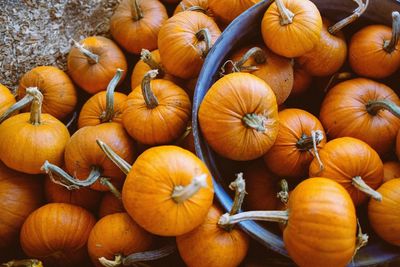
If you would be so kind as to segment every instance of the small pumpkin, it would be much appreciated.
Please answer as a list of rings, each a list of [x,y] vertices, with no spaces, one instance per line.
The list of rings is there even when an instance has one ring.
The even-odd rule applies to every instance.
[[[218,20],[225,24],[229,24],[231,22],[238,16],[252,6],[261,1],[259,0],[208,0],[210,8],[215,15]]]
[[[400,46],[398,42],[400,34],[400,13],[396,11],[392,13],[393,22],[392,29],[390,27],[383,25],[371,25],[363,28],[352,36],[349,46],[349,63],[354,72],[361,76],[378,79],[388,77],[397,71],[400,66]]]
[[[390,161],[388,162],[384,162],[383,164],[384,172],[383,183],[396,178],[400,178],[400,162]]]
[[[116,213],[124,212],[125,210],[123,206],[122,201],[121,199],[116,197],[113,193],[109,192],[105,192],[101,200],[98,212],[98,218],[102,218],[108,215]]]
[[[316,158],[310,163],[309,174],[310,177],[317,177],[321,176],[332,179],[342,185],[349,193],[356,206],[360,205],[366,201],[368,196],[372,196],[376,200],[380,201],[382,196],[374,190],[382,184],[383,174],[383,164],[379,156],[369,145],[362,141],[351,137],[342,137],[330,141],[320,150],[319,155],[323,165],[322,171],[319,163]]]
[[[160,30],[158,38],[158,45],[159,51],[163,65],[167,73],[183,79],[195,78],[199,74],[206,56],[213,45],[220,35],[221,32],[213,19],[202,13],[193,11],[186,11],[177,14],[167,20]]]
[[[185,130],[191,113],[191,104],[188,96],[185,91],[173,83],[169,81],[161,79],[152,80],[157,74],[158,70],[150,70],[143,79],[142,85],[135,88],[129,95],[126,104],[122,119],[123,124],[129,135],[141,143],[151,145],[170,143],[180,137]]]
[[[297,181],[307,177],[310,164],[314,157],[318,157],[318,150],[322,148],[326,142],[325,132],[321,124],[317,118],[309,112],[299,109],[289,108],[278,113],[279,121],[279,130],[278,135],[274,144],[264,156],[264,160],[268,168],[279,177],[291,178]]]
[[[126,74],[127,68],[127,62],[123,53],[117,45],[110,39],[100,36],[92,36],[84,39],[79,42],[74,42],[74,47],[72,47],[67,59],[68,73],[77,85],[78,85],[87,92],[91,94],[97,93],[106,89],[110,81],[113,77],[118,69],[122,69],[123,73],[120,82],[122,82]]]
[[[396,178],[386,182],[377,190],[382,196],[382,202],[370,201],[368,207],[368,215],[369,221],[374,231],[383,239],[387,242],[391,244],[396,246],[400,246],[400,179]]]
[[[86,244],[91,230],[95,224],[96,220],[89,212],[82,208],[74,205],[63,203],[52,203],[43,206],[31,213],[22,226],[20,237],[21,246],[26,255],[36,258],[42,261],[46,267],[49,266],[83,266],[87,260],[87,255]]]
[[[0,83],[0,115],[1,115],[10,107],[14,104],[15,104],[16,101],[14,96],[8,88]]]
[[[21,113],[10,118],[0,124],[0,160],[11,169],[30,174],[37,174],[42,173],[41,168],[42,164],[47,160],[57,164],[61,165],[63,161],[64,149],[70,137],[68,130],[64,124],[49,114],[42,114],[42,110],[43,96],[37,88],[29,88],[27,93],[31,95],[33,99],[30,113]]]
[[[308,0],[277,0],[271,4],[265,13],[261,23],[261,31],[265,44],[276,54],[290,58],[302,56],[313,49],[318,43],[320,39],[322,28],[322,18],[315,4]]]
[[[209,4],[209,0],[182,0],[177,6],[174,11],[174,15],[181,12],[186,11],[199,11],[204,13],[210,17],[214,18],[214,15],[211,9]]]
[[[357,78],[341,82],[332,87],[322,102],[320,113],[320,120],[330,138],[335,138],[348,136],[357,138],[367,143],[380,154],[383,155],[392,149],[398,132],[400,128],[400,120],[395,117],[400,115],[399,110],[397,106],[400,105],[400,99],[392,89],[385,85],[365,78]]]
[[[267,83],[252,74],[244,73],[233,73],[225,76],[213,84],[205,96],[199,108],[199,121],[202,133],[209,144],[218,154],[230,159],[243,161],[255,159],[265,154],[272,146],[278,134],[278,115],[275,95]]]

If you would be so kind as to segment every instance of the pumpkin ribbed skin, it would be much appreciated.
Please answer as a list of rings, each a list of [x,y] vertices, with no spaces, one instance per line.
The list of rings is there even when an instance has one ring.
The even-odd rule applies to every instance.
[[[383,183],[384,183],[395,178],[400,178],[400,164],[399,162],[391,161],[389,162],[385,162],[383,165],[384,170],[384,174]]]
[[[18,100],[25,96],[27,87],[37,87],[42,94],[44,98],[42,106],[42,112],[47,113],[61,120],[65,118],[74,110],[77,103],[77,94],[73,83],[69,76],[61,70],[52,66],[39,66],[24,74],[19,83],[18,92]],[[23,110],[29,111],[29,106]]]
[[[142,252],[150,249],[153,241],[153,236],[140,227],[131,219],[127,213],[116,213],[104,217],[97,222],[90,233],[87,245],[89,255],[93,264],[98,267],[103,267],[103,266],[98,259],[104,257],[109,260],[114,260],[115,255],[129,256],[131,254],[137,252]]]
[[[174,11],[174,15],[180,12],[182,12],[189,8],[194,7],[200,7],[207,13],[205,14],[211,17],[214,17],[213,11],[211,9],[209,3],[211,1],[207,0],[182,0],[177,6],[175,10]],[[183,8],[184,6],[184,10]]]
[[[357,226],[355,209],[352,201],[349,195],[344,188],[337,183],[329,179],[317,177],[308,179],[299,184],[291,193],[288,205],[289,215],[289,220],[284,230],[283,239],[289,254],[296,264],[302,267],[308,267],[312,266],[319,267],[345,267],[351,260],[355,251],[356,241],[356,232]]]
[[[208,0],[210,8],[213,12],[218,20],[219,20],[225,24],[229,24],[231,22],[238,16],[252,6],[257,3],[261,1],[259,0]]]
[[[329,141],[319,152],[320,158],[324,166],[322,172],[316,158],[311,162],[309,172],[310,177],[314,177],[321,176],[332,179],[342,185],[349,193],[356,206],[357,206],[363,203],[367,200],[367,195],[357,189],[352,183],[352,178],[359,176],[363,179],[365,183],[373,189],[377,189],[381,185],[383,177],[383,164],[378,154],[366,143],[357,139],[349,137],[344,137]]]
[[[118,199],[114,194],[110,192],[105,192],[101,200],[100,205],[98,212],[98,218],[102,218],[108,215],[116,213],[124,212],[125,210],[122,203],[122,200]]]
[[[21,227],[28,215],[40,206],[43,200],[42,180],[38,177],[33,176],[13,171],[0,162],[0,248],[4,249],[13,245],[16,241]]]
[[[86,244],[91,230],[95,223],[95,218],[87,211],[80,207],[64,203],[53,203],[45,205],[31,213],[22,226],[20,240],[23,251],[29,256],[43,261],[45,266],[60,266],[64,267],[75,266],[83,266],[87,259],[87,255]]]
[[[199,110],[199,121],[202,132],[205,138],[212,148],[219,154],[230,159],[243,161],[255,159],[260,157],[268,151],[275,141],[278,131],[278,117],[276,99],[275,95],[269,86],[261,79],[251,74],[243,73],[233,73],[225,76],[216,82],[209,90],[205,96]],[[263,120],[262,124],[266,131],[257,130],[246,126],[242,120],[246,114],[257,114]]]
[[[202,223],[212,203],[214,193],[211,176],[205,164],[192,153],[179,147],[173,146],[157,146],[149,149],[142,153],[137,159],[127,177],[122,192],[122,198],[124,206],[129,215],[142,227],[146,230],[154,234],[164,236],[177,236],[191,231]],[[191,183],[193,178],[203,174],[207,175],[207,187],[201,189],[189,199],[179,204],[172,199],[171,194],[176,186],[185,186]]]
[[[13,105],[16,101],[14,96],[8,88],[0,83],[0,115],[4,113],[7,109]]]
[[[369,202],[368,209],[368,213],[369,221],[372,227],[377,234],[383,239],[387,242],[391,244],[396,246],[400,246],[400,179],[396,178],[385,183],[377,190],[382,196],[382,201],[380,202],[372,200]]]
[[[223,215],[222,210],[214,205],[210,209],[203,223],[192,231],[186,234],[177,237],[176,240],[179,253],[187,265],[191,267],[203,267],[201,266],[218,267],[222,266],[227,267],[236,267],[241,263],[247,254],[249,243],[249,237],[241,230],[237,226],[230,231],[226,231],[218,225],[219,218]]]

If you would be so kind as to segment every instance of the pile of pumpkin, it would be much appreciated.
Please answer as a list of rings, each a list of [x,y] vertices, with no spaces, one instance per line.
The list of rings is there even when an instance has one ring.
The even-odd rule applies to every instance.
[[[19,82],[17,101],[7,88],[0,86],[0,249],[18,242],[24,253],[35,260],[9,261],[6,266],[40,266],[42,260],[46,266],[125,266],[170,255],[176,248],[187,266],[238,266],[248,252],[249,238],[236,224],[244,220],[276,221],[282,224],[284,243],[291,257],[299,266],[345,266],[368,240],[357,223],[356,207],[368,202],[369,221],[377,234],[390,244],[400,246],[400,178],[400,163],[394,162],[382,163],[381,158],[392,151],[398,138],[396,152],[400,156],[400,100],[392,88],[373,80],[392,76],[400,67],[400,14],[393,12],[393,27],[374,25],[363,28],[351,38],[349,46],[340,30],[361,16],[369,4],[356,0],[358,7],[351,16],[335,24],[322,18],[316,6],[308,0],[275,0],[264,14],[260,31],[265,43],[256,43],[236,50],[222,67],[222,77],[208,91],[199,110],[200,127],[207,142],[219,155],[228,159],[248,162],[246,170],[230,185],[235,192],[235,200],[231,210],[225,214],[213,200],[214,194],[211,175],[204,163],[194,155],[193,137],[190,131],[191,100],[195,83],[207,54],[220,35],[222,29],[258,0],[203,0],[163,1],[170,4],[178,3],[174,15],[169,19],[165,6],[157,0],[122,0],[111,19],[110,30],[115,41],[95,35],[75,43],[68,56],[68,74],[52,66],[39,66],[26,73]],[[284,107],[278,114],[278,105],[283,105],[288,97],[307,93],[313,76],[335,76],[348,58],[353,71],[361,77],[340,82],[330,89],[321,107],[320,120],[305,110]],[[128,96],[115,90],[128,74],[128,63],[123,51],[141,56],[131,75],[131,90]],[[62,123],[74,112],[79,113],[76,132],[67,128],[76,122]],[[92,95],[78,111],[77,104],[81,95],[77,87]],[[247,208],[260,211],[239,212],[247,190]],[[277,177],[286,179],[294,189],[290,193],[285,179],[281,181],[282,189],[276,190]],[[99,221],[93,215],[97,210]],[[44,185],[41,177],[46,174]]]

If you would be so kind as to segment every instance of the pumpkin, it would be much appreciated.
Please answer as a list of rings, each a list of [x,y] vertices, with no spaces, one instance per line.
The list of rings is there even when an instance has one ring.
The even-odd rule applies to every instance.
[[[52,203],[43,206],[31,213],[24,223],[21,230],[20,239],[22,249],[29,257],[33,257],[43,261],[44,266],[82,266],[86,263],[87,255],[86,244],[91,230],[95,224],[95,218],[89,212],[82,208],[74,205],[63,203]]]
[[[222,156],[230,159],[242,161],[250,160],[258,158],[265,154],[271,147],[275,141],[278,133],[278,115],[275,95],[267,83],[252,74],[244,73],[233,73],[225,76],[213,84],[205,96],[199,108],[199,122],[201,130],[206,140],[213,150]]]
[[[293,87],[293,67],[290,60],[272,53],[269,49],[262,45],[256,47],[248,46],[241,49],[236,52],[230,57],[233,65],[231,72],[248,72],[264,80],[269,85],[276,95],[277,103],[279,105],[283,104],[289,95]]]
[[[300,267],[319,266],[346,266],[351,260],[359,247],[356,247],[356,234],[357,224],[355,208],[349,195],[344,188],[337,183],[327,178],[316,177],[308,179],[302,182],[291,192],[287,210],[283,211],[254,211],[244,212],[231,216],[228,214],[223,215],[219,222],[222,226],[240,222],[240,221],[253,219],[286,223],[283,235],[283,240],[286,248],[292,260]]]
[[[210,0],[182,0],[177,6],[174,11],[174,15],[181,12],[186,11],[198,11],[202,12],[210,17],[214,18],[214,15],[211,9],[209,4]]]
[[[205,58],[217,39],[221,33],[214,20],[202,13],[193,11],[186,11],[177,14],[171,18],[167,20],[160,30],[158,38],[158,47],[162,62],[166,72],[179,78],[186,79],[197,77],[202,67]]]
[[[257,3],[261,1],[259,0],[208,0],[210,8],[215,15],[215,17],[223,23],[225,24],[229,24],[231,22],[238,16],[252,6]]]
[[[120,45],[130,53],[139,54],[143,48],[145,49],[152,50],[157,49],[157,38],[161,27],[168,18],[167,12],[164,6],[157,0],[123,0],[118,6],[110,20],[110,31],[113,37],[117,42]]]
[[[33,176],[17,172],[10,169],[0,162],[0,247],[2,250],[12,246],[16,241],[21,227],[28,215],[36,209],[39,208],[43,200],[42,191],[42,180],[38,177]]]
[[[0,160],[11,169],[30,174],[38,174],[42,172],[41,167],[46,159],[56,164],[62,164],[65,146],[70,137],[68,130],[63,123],[58,120],[51,115],[47,114],[42,114],[42,108],[43,96],[37,88],[29,88],[27,93],[32,95],[33,101],[31,107],[31,113],[22,113],[9,118],[0,125]]]
[[[105,90],[118,69],[122,69],[123,73],[120,82],[122,82],[126,74],[127,68],[127,62],[123,53],[117,45],[110,39],[100,36],[93,36],[84,39],[79,42],[74,42],[74,47],[72,47],[67,59],[68,72],[74,82],[87,92],[93,94]]]
[[[326,141],[325,132],[319,120],[313,115],[306,111],[299,109],[289,108],[278,113],[279,121],[279,130],[278,135],[274,144],[264,156],[264,160],[268,168],[279,177],[291,178],[297,181],[307,177],[310,164],[320,149],[325,145]]]
[[[143,79],[142,85],[135,88],[129,95],[126,103],[126,107],[122,118],[124,127],[131,136],[136,140],[144,144],[152,145],[161,144],[166,144],[178,139],[185,130],[187,124],[190,117],[191,109],[191,104],[188,96],[185,91],[173,83],[169,81],[161,79],[152,80],[157,74],[158,70],[150,70]]]
[[[114,257],[122,257],[127,256],[135,252],[141,252],[150,249],[153,242],[153,236],[145,231],[132,220],[127,213],[117,213],[108,215],[99,220],[94,226],[90,233],[87,245],[89,255],[91,260],[94,265],[100,267],[105,266],[101,263],[108,260],[114,260]]]
[[[81,128],[85,126],[94,126],[106,122],[115,122],[122,123],[122,114],[124,110],[127,97],[124,93],[114,92],[116,86],[121,78],[123,71],[120,69],[118,69],[114,77],[110,82],[108,86],[107,91],[103,91],[96,94],[89,99],[82,107],[78,120],[78,128]]]
[[[105,192],[101,200],[98,212],[98,218],[102,218],[108,215],[125,211],[124,206],[123,208],[122,200],[116,197],[113,193],[109,192]]]
[[[349,63],[354,72],[361,76],[378,79],[388,77],[397,71],[400,66],[400,46],[398,43],[400,32],[400,15],[397,11],[392,13],[393,21],[392,30],[390,27],[383,25],[371,25],[363,28],[352,36],[349,46]]]
[[[328,93],[322,103],[320,113],[320,120],[330,138],[335,138],[347,136],[357,138],[367,143],[381,155],[385,154],[393,147],[397,133],[400,128],[400,120],[389,111],[395,112],[395,105],[400,105],[400,100],[394,91],[385,85],[365,78],[357,78],[342,82],[334,86]]]
[[[18,99],[21,100],[27,95],[27,88],[35,87],[42,93],[44,98],[43,103],[43,113],[47,113],[61,120],[65,118],[74,110],[77,103],[77,94],[73,83],[67,74],[61,70],[52,66],[39,66],[24,74],[19,83],[18,91]],[[24,111],[29,111],[29,106],[26,110]],[[30,102],[33,100],[31,97]]]
[[[314,177],[321,176],[332,179],[342,185],[349,193],[356,206],[366,202],[368,194],[380,202],[381,196],[374,191],[381,185],[383,177],[383,164],[379,156],[369,145],[362,141],[351,137],[342,137],[330,141],[319,151],[320,159],[324,165],[322,171],[319,163],[316,158],[311,162],[309,170],[309,176]]]
[[[293,67],[293,87],[291,92],[291,96],[297,96],[302,94],[308,90],[310,88],[313,78],[304,68],[304,67],[299,64],[297,60],[294,60]]]
[[[391,244],[396,246],[400,246],[400,179],[396,178],[386,182],[377,190],[382,196],[382,202],[370,201],[368,207],[368,215],[369,221],[374,231],[383,239],[387,242]]]
[[[383,163],[384,172],[383,183],[393,179],[398,178],[400,177],[400,162],[390,161],[388,162]]]
[[[133,91],[137,86],[141,85],[143,78],[149,70],[158,70],[157,78],[168,80],[178,85],[181,81],[177,78],[165,72],[161,60],[160,55],[158,50],[151,51],[143,49],[141,53],[141,58],[136,64],[133,70],[131,77],[131,87]]]
[[[320,39],[322,28],[322,18],[315,4],[308,0],[277,0],[269,6],[263,17],[261,24],[261,31],[265,44],[276,54],[290,58],[302,56],[313,49],[318,43]]]
[[[0,83],[0,115],[1,115],[10,107],[16,102],[14,96],[8,88]]]

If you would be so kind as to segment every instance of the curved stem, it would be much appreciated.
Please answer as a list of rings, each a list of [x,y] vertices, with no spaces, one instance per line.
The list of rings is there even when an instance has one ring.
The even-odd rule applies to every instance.
[[[352,178],[352,185],[356,187],[357,189],[370,196],[374,199],[380,202],[382,201],[382,195],[378,192],[373,189],[368,185],[365,182],[360,176],[355,176],[357,177]]]
[[[391,53],[395,50],[399,40],[400,32],[400,13],[396,11],[392,12],[392,17],[393,21],[392,28],[392,36],[391,40],[386,40],[383,47],[386,52]]]
[[[99,61],[99,57],[98,55],[93,53],[87,49],[82,45],[78,42],[74,40],[73,39],[74,46],[78,48],[79,51],[87,57],[89,63],[92,64],[97,64]]]
[[[380,100],[373,100],[369,101],[366,105],[366,108],[367,112],[373,116],[377,115],[379,111],[383,109],[388,111],[398,118],[400,118],[400,107],[391,101],[389,100],[384,99]]]
[[[260,132],[265,132],[266,130],[265,125],[267,118],[264,116],[253,113],[251,114],[246,114],[242,119],[243,122],[247,127],[252,128]]]
[[[105,186],[109,188],[110,192],[117,198],[121,200],[122,198],[120,191],[115,187],[113,183],[111,183],[110,178],[102,177],[100,179],[100,183]]]
[[[346,26],[352,23],[358,19],[366,10],[369,4],[369,0],[366,0],[366,2],[364,5],[363,0],[352,0],[355,1],[358,5],[358,6],[353,12],[351,15],[341,20],[332,26],[328,27],[328,32],[333,35],[335,35],[335,34]]]
[[[149,70],[145,75],[142,81],[141,86],[142,92],[147,108],[152,109],[158,106],[159,104],[157,98],[154,94],[151,89],[151,82],[158,74],[158,70]]]
[[[121,169],[124,173],[124,174],[128,175],[132,167],[131,165],[122,158],[114,151],[113,151],[111,147],[110,147],[102,141],[98,139],[96,139],[96,142],[100,148],[113,163]]]
[[[69,129],[74,122],[76,121],[78,114],[76,111],[74,111],[70,120],[67,122],[66,127]]]
[[[353,77],[353,74],[349,72],[342,72],[340,73],[336,73],[333,75],[332,75],[327,84],[324,90],[325,93],[328,92],[331,87],[339,80],[344,80],[349,79]]]
[[[230,183],[229,187],[230,189],[235,191],[235,195],[233,204],[229,213],[231,215],[238,213],[242,206],[244,199],[244,198],[247,193],[245,189],[246,184],[244,179],[243,178],[243,173],[239,173],[236,175],[237,177],[234,182]]]
[[[286,205],[288,203],[289,199],[289,187],[287,181],[284,179],[283,179],[280,181],[281,191],[277,193],[277,197],[279,198],[282,203]]]
[[[150,67],[150,69],[154,70],[158,70],[158,75],[162,77],[163,76],[165,75],[165,72],[160,63],[155,61],[150,51],[146,49],[142,49],[141,54],[141,60]]]
[[[115,89],[119,82],[122,76],[123,70],[118,68],[115,75],[112,79],[108,85],[106,92],[106,109],[105,111],[100,117],[102,123],[112,121],[113,118],[115,114],[114,113],[114,93]]]
[[[80,180],[75,178],[71,176],[61,168],[55,165],[45,161],[41,168],[41,170],[45,171],[50,177],[53,182],[60,185],[65,187],[69,190],[78,189],[83,187],[87,187],[92,185],[99,179],[101,175],[101,171],[99,167],[93,166],[88,178],[84,180]],[[54,174],[58,177],[56,179],[53,174]]]
[[[191,126],[187,126],[184,133],[180,136],[178,140],[176,140],[174,144],[177,145],[181,144],[186,137],[190,135],[189,134],[192,132],[192,128]]]
[[[151,251],[141,252],[132,254],[124,258],[122,262],[124,266],[130,266],[135,263],[147,261],[152,261],[164,258],[176,252],[177,248],[176,247],[175,241],[174,241],[158,249]]]
[[[191,198],[194,195],[202,188],[208,187],[207,186],[207,174],[201,174],[201,175],[194,177],[192,181],[189,185],[185,186],[181,186],[181,185],[175,187],[171,196],[173,200],[177,203],[182,203],[187,200]]]
[[[182,10],[187,11],[191,11],[200,12],[204,14],[208,15],[207,12],[207,10],[200,6],[192,6],[190,7]]]
[[[138,0],[133,0],[132,12],[132,16],[134,20],[134,21],[138,21],[144,17],[143,14],[143,13],[138,2]]]
[[[122,259],[123,259],[122,255],[119,254],[115,256],[114,260],[109,260],[104,257],[98,258],[100,264],[106,267],[116,267],[122,265]]]
[[[211,48],[212,44],[211,42],[212,42],[210,31],[206,28],[202,28],[204,29],[200,29],[196,34],[196,39],[197,37],[198,41],[205,41],[206,46],[204,50],[201,51],[203,59],[204,57],[205,59],[208,53]]]
[[[293,22],[293,17],[294,19],[295,14],[290,11],[290,10],[286,8],[282,1],[283,0],[275,0],[280,16],[280,23],[282,26],[290,24]]]
[[[365,246],[367,245],[369,237],[367,234],[363,234],[362,231],[361,226],[357,217],[358,233],[357,238],[355,252],[354,250],[353,258],[359,250],[360,249]]]
[[[284,210],[286,211],[250,211],[244,212],[234,215],[229,215],[229,213],[227,213],[221,216],[219,220],[218,225],[222,226],[223,227],[230,224],[235,224],[239,223],[243,221],[250,220],[267,221],[272,222],[285,223],[287,222],[289,218],[289,214],[288,210]]]
[[[1,264],[1,266],[6,267],[43,267],[43,265],[41,261],[34,259],[26,259],[22,260],[13,260],[6,263]]]
[[[266,61],[266,55],[265,51],[258,47],[253,47],[246,52],[239,61],[235,62],[233,67],[233,71],[235,72],[248,71],[253,71],[258,69],[258,67],[256,66],[249,66],[245,67],[243,66],[252,56],[257,64],[264,64]]]
[[[32,90],[30,90],[30,88],[26,88],[26,93],[24,97],[14,104],[0,116],[0,123],[2,122],[11,116],[11,115],[27,106],[32,102],[34,98],[32,94],[29,92],[32,92]],[[35,88],[38,89],[37,87],[31,87],[31,88]]]
[[[320,170],[320,172],[323,171],[324,167],[323,163],[319,155],[318,149],[317,145],[324,139],[324,136],[321,130],[317,130],[317,131],[312,130],[311,132],[313,144],[313,148],[314,156],[317,160],[319,164]]]
[[[41,123],[41,114],[42,110],[43,96],[41,92],[39,91],[37,87],[31,87],[26,89],[27,94],[28,94],[32,95],[33,99],[31,104],[30,117],[30,123],[34,125],[40,125]]]

